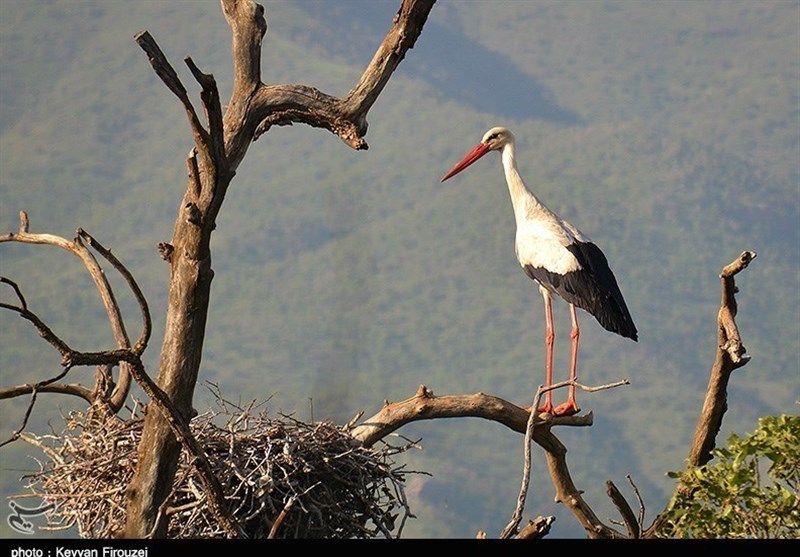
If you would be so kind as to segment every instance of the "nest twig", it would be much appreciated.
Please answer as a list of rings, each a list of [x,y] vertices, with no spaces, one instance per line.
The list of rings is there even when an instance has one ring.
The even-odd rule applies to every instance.
[[[197,416],[191,423],[193,434],[204,449],[225,492],[225,500],[249,538],[352,538],[399,537],[406,519],[412,515],[404,494],[404,477],[409,473],[390,459],[398,447],[366,448],[356,443],[346,429],[327,422],[304,423],[290,417],[270,418],[265,411],[255,412],[254,405],[240,409],[218,398],[221,407]],[[114,536],[125,525],[125,491],[134,474],[143,419],[124,420],[96,408],[85,413],[75,412],[68,417],[65,431],[59,435],[42,437],[26,436],[26,440],[45,450],[47,457],[39,472],[26,477],[31,493],[58,502],[57,509],[48,515],[48,529],[76,528],[81,537],[105,538]],[[224,537],[224,532],[208,508],[204,491],[185,452],[180,461],[172,493],[160,511],[170,516],[168,538],[203,538]]]

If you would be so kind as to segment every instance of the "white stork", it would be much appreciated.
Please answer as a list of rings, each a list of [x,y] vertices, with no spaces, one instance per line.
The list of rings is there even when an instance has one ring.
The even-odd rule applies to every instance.
[[[569,303],[572,321],[571,339],[572,343],[570,377],[573,382],[577,379],[576,371],[578,343],[580,333],[577,320],[576,306],[588,311],[607,330],[637,341],[637,331],[622,295],[604,254],[587,236],[552,212],[528,190],[518,172],[516,164],[514,136],[508,129],[496,127],[486,132],[479,144],[442,178],[443,182],[466,168],[491,151],[499,151],[513,207],[516,223],[516,255],[520,264],[530,278],[537,282],[545,304],[546,332],[546,386],[552,385],[552,374],[554,335],[551,298],[556,293]],[[547,391],[544,405],[537,410],[559,416],[576,414],[579,410],[575,397],[575,386],[570,385],[567,402],[553,408],[551,391]]]

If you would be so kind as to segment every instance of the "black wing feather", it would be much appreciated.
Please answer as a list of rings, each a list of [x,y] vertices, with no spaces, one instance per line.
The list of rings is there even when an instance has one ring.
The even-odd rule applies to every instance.
[[[579,261],[581,269],[563,274],[554,273],[544,268],[527,265],[524,270],[530,277],[552,292],[556,293],[570,303],[585,310],[594,316],[605,329],[636,341],[638,340],[638,333],[613,273],[603,252],[593,243],[576,242],[566,247]]]

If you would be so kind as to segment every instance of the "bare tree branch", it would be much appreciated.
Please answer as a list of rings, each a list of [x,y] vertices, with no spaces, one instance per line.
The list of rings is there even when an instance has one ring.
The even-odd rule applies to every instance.
[[[734,295],[738,292],[734,279],[735,275],[747,268],[757,255],[755,251],[745,251],[721,270],[721,305],[717,319],[717,348],[715,360],[712,366],[703,406],[699,416],[687,462],[687,469],[705,465],[711,460],[716,441],[727,406],[727,387],[732,372],[748,363],[749,358],[743,345],[734,319],[739,309]],[[654,537],[663,526],[666,519],[666,512],[662,512],[644,533],[643,537]],[[681,493],[687,488],[680,482],[676,488],[676,493]]]
[[[95,402],[96,396],[93,390],[79,384],[70,384],[55,383],[35,388],[38,393],[57,393],[77,396],[84,399],[91,404]],[[0,389],[0,400],[4,399],[8,399],[33,393],[34,385],[28,384],[21,385]]]
[[[61,373],[51,379],[45,380],[31,386],[31,398],[23,418],[23,421],[20,427],[6,440],[0,443],[0,448],[10,443],[19,439],[26,426],[36,401],[39,389],[56,382],[68,374],[72,366],[68,364]]]
[[[246,99],[261,83],[261,55],[263,38],[267,30],[267,22],[264,16],[264,8],[259,4],[245,0],[222,0],[221,4],[224,15],[233,32],[232,51],[234,66],[234,88],[232,97],[236,99]]]
[[[143,351],[150,333],[150,318],[144,298],[132,276],[121,262],[87,233],[79,228],[75,239],[71,241],[61,237],[49,234],[35,234],[29,232],[29,219],[25,211],[20,211],[20,226],[17,233],[9,233],[0,237],[0,242],[16,242],[56,246],[80,258],[96,286],[103,302],[117,346],[122,350],[130,349],[130,342],[119,307],[110,284],[93,254],[83,243],[81,238],[85,238],[96,249],[108,259],[127,281],[138,301],[142,311],[144,324],[142,336],[139,342],[139,354]],[[122,359],[118,381],[108,401],[114,411],[118,411],[122,406],[130,388],[130,371],[126,362]],[[15,311],[28,320],[32,317],[37,321],[32,321],[42,336],[57,348],[64,358],[70,349],[33,314],[20,312],[27,309],[22,299],[23,305],[17,308],[6,304],[0,306]],[[100,363],[116,363],[111,359]]]
[[[552,516],[543,517],[541,516],[531,521],[522,529],[520,531],[516,537],[518,539],[540,539],[546,536],[549,532],[552,525],[556,518]]]
[[[515,510],[509,523],[505,528],[500,535],[500,539],[507,539],[517,532],[517,528],[522,518],[530,477],[532,459],[531,450],[531,445],[536,413],[530,410],[526,426],[524,439],[523,472],[523,478]],[[542,394],[545,390],[541,384],[536,392],[530,409],[534,409],[538,408]]]
[[[604,524],[597,516],[582,496],[582,492],[575,486],[568,469],[566,458],[567,448],[551,433],[550,427],[537,427],[536,436],[546,443],[546,447],[541,442],[537,441],[545,450],[545,455],[550,475],[556,491],[555,500],[566,505],[591,538],[623,538],[623,534]]]
[[[637,521],[641,529],[644,523],[645,515],[645,506],[639,490],[637,486],[630,475],[629,473],[626,477],[633,491],[636,496],[639,507],[639,512]]]
[[[186,89],[175,71],[158,45],[148,31],[144,31],[134,36],[135,40],[148,56],[151,65],[158,76],[171,92],[177,96],[186,111],[195,140],[195,145],[205,149],[209,142],[209,134],[202,125],[190,100]]]
[[[17,284],[13,281],[5,277],[0,276],[0,283],[4,283],[10,285],[14,291],[20,303],[18,307],[23,310],[27,310],[27,303],[24,296],[21,291]]]
[[[268,86],[261,84],[254,90],[252,112],[259,125],[256,138],[274,125],[285,125],[297,122],[327,129],[338,136],[351,148],[359,150],[369,148],[364,138],[368,127],[366,115],[388,82],[393,72],[419,37],[435,0],[403,0],[392,26],[356,85],[344,98],[329,95],[311,87],[300,85],[286,85]]]
[[[436,396],[423,384],[413,397],[396,403],[386,403],[378,413],[353,428],[351,433],[356,441],[369,446],[406,424],[414,421],[458,417],[479,417],[500,423],[519,433],[526,433],[531,414],[530,409],[526,409],[497,397],[480,393],[469,395]],[[593,420],[592,415],[555,417],[542,412],[536,416],[531,436],[534,441],[544,449],[549,472],[556,491],[556,500],[565,504],[592,538],[622,538],[623,534],[603,524],[582,497],[582,493],[573,483],[566,461],[567,449],[550,430],[556,425],[590,426]],[[598,387],[580,387],[591,392],[625,384],[624,380],[619,382]],[[569,381],[551,386],[555,388],[570,385]]]
[[[197,67],[191,57],[186,57],[185,62],[202,89],[201,98],[206,115],[209,129],[209,142],[208,149],[216,167],[226,168],[225,155],[223,118],[218,89],[213,75],[204,73]]]
[[[623,522],[627,529],[628,538],[635,539],[639,538],[640,532],[640,526],[631,508],[614,483],[610,480],[606,482],[606,492],[619,512],[623,519]]]
[[[526,426],[524,446],[523,464],[523,478],[515,510],[509,523],[500,535],[500,539],[507,539],[516,533],[522,517],[530,479],[532,459],[531,450],[531,443],[533,436],[533,430],[536,424],[535,413],[530,411]],[[629,384],[628,380],[624,379],[615,383],[593,387],[587,387],[571,380],[553,384],[547,387],[540,385],[537,390],[531,408],[538,408],[543,393],[571,385],[589,392],[594,392]]]
[[[526,409],[498,397],[481,393],[470,395],[454,395],[436,396],[425,385],[421,385],[415,395],[408,399],[394,403],[386,403],[378,413],[352,428],[351,434],[355,440],[366,446],[370,446],[406,424],[414,421],[446,418],[469,417],[478,417],[497,422],[519,433],[525,433],[530,412]],[[552,417],[543,413],[538,418],[552,424],[581,426],[588,426],[592,424],[592,413],[584,416]]]
[[[421,385],[415,395],[408,399],[394,403],[386,403],[380,411],[352,429],[353,438],[366,446],[370,446],[409,422],[433,419],[463,417],[478,417],[497,422],[519,433],[525,434],[530,414],[529,410],[495,396],[479,393],[471,395],[454,395],[436,396],[425,385]],[[555,417],[542,413],[538,417],[543,423],[554,425],[588,426],[592,425],[592,412],[582,416]],[[575,387],[589,392],[594,392],[628,384],[627,379],[610,384],[594,387],[589,387],[576,383]],[[564,381],[543,389],[543,391],[560,388],[573,384],[569,381]]]
[[[87,232],[81,228],[77,228],[78,235],[83,238],[110,263],[123,277],[134,295],[139,306],[142,317],[143,325],[140,337],[131,349],[134,354],[141,355],[147,347],[152,330],[152,322],[147,301],[143,293],[131,273],[118,259],[110,250],[106,249],[103,245]]]
[[[16,312],[23,318],[32,323],[38,331],[40,336],[58,350],[65,361],[74,351],[60,338],[34,313],[28,309],[24,298],[21,293],[17,284],[6,277],[1,277],[0,282],[11,285],[17,294],[22,305],[18,306],[0,301],[0,308],[6,309]]]
[[[688,460],[688,466],[699,466],[708,462],[727,407],[727,386],[731,372],[747,363],[749,358],[743,345],[734,319],[738,310],[735,295],[737,291],[734,276],[746,268],[756,256],[755,251],[746,251],[724,268],[720,274],[722,291],[721,298],[721,307],[718,314],[718,348],[714,364],[712,368],[703,408],[700,415]]]
[[[407,51],[412,48],[420,35],[434,2],[414,2],[404,1],[395,17],[393,25],[357,84],[347,95],[343,103],[344,111],[351,114],[356,124],[356,131],[363,136],[367,131],[366,115],[387,83],[392,74],[404,57]]]

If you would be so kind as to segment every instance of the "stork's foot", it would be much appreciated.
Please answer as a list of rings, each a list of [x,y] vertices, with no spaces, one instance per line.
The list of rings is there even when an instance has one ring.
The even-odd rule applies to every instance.
[[[550,413],[554,416],[569,416],[574,415],[580,412],[580,408],[574,399],[571,399],[566,402],[552,409]]]
[[[554,412],[554,408],[551,402],[547,401],[545,404],[537,408],[537,412],[540,413],[547,413],[552,415]]]
[[[555,417],[561,417],[574,415],[580,412],[580,408],[577,404],[573,397],[556,407],[554,407],[551,401],[547,401],[541,406],[537,408],[537,413],[547,413]]]

